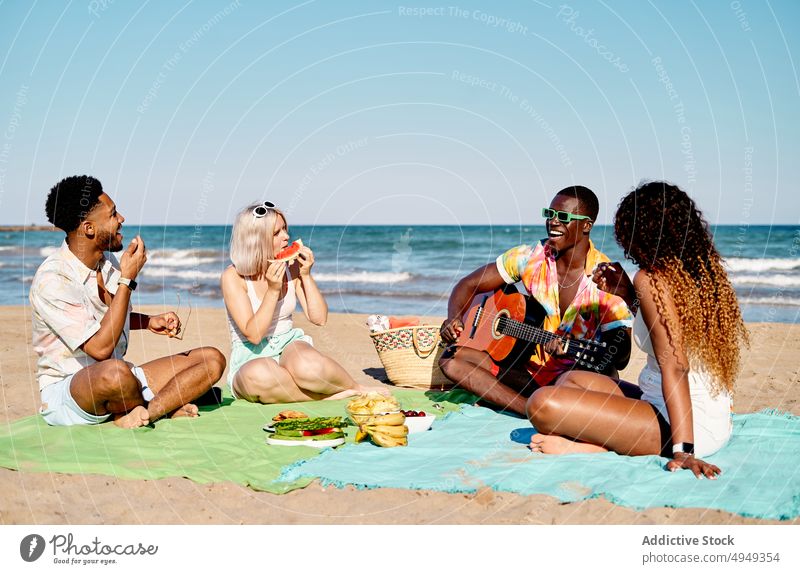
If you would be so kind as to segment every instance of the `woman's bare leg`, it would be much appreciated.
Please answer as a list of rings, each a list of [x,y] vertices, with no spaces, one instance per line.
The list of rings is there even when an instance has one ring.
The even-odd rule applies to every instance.
[[[598,447],[629,455],[661,454],[661,432],[658,420],[652,407],[647,402],[625,397],[615,381],[605,376],[586,372],[571,372],[562,376],[555,386],[542,388],[533,393],[526,406],[529,419],[540,434],[532,437],[531,448],[545,453],[586,452],[598,452]]]
[[[307,343],[301,341],[297,341],[287,346],[281,355],[280,364],[291,376],[297,385],[303,392],[323,395],[327,398],[332,399],[343,398],[371,390],[379,390],[374,387],[367,387],[359,384],[349,375],[345,369],[334,360],[322,354]]]
[[[289,372],[272,359],[268,358],[260,358],[248,362],[239,369],[234,378],[233,385],[236,396],[248,401],[266,404],[300,402],[324,398],[321,395],[307,392],[298,386]]]

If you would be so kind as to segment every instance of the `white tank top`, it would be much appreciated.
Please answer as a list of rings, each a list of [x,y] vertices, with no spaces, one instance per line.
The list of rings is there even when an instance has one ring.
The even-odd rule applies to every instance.
[[[724,388],[712,397],[712,377],[705,369],[698,365],[690,365],[688,378],[693,411],[695,411],[694,422],[697,427],[701,419],[706,419],[705,424],[716,430],[715,434],[723,438],[730,435],[730,416],[732,397]],[[642,399],[654,405],[669,423],[669,418],[663,393],[660,367],[656,358],[649,332],[640,310],[633,322],[633,338],[640,349],[647,354],[647,362],[638,379],[638,384],[642,392]],[[716,427],[707,421],[717,421]],[[696,428],[695,435],[700,431]]]
[[[296,307],[297,301],[294,284],[288,269],[287,270],[287,290],[285,296],[277,301],[276,309],[269,327],[266,333],[265,338],[272,336],[280,335],[287,332],[293,328],[292,315]],[[248,339],[239,329],[235,322],[228,313],[227,318],[233,344],[238,341],[244,344],[251,344]],[[253,284],[249,279],[245,278],[246,287],[251,306],[254,313],[258,310],[263,300],[259,298],[255,291]]]

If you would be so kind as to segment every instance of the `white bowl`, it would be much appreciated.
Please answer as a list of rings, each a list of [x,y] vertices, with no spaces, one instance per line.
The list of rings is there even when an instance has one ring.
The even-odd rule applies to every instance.
[[[423,432],[429,430],[437,416],[433,415],[425,415],[427,416],[409,417],[405,417],[405,424],[409,430],[409,434],[413,434]]]

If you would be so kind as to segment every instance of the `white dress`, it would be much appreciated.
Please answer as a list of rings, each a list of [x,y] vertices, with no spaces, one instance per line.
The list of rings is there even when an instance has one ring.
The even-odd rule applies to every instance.
[[[724,388],[712,396],[712,376],[703,369],[692,366],[688,375],[690,395],[692,407],[695,454],[699,458],[715,453],[727,443],[731,435],[732,429],[731,410],[732,400],[730,395]],[[647,327],[640,311],[635,318],[633,328],[633,337],[638,347],[647,354],[647,363],[639,376],[638,383],[642,393],[642,399],[652,404],[669,423],[669,417],[662,389],[661,372],[652,345]]]

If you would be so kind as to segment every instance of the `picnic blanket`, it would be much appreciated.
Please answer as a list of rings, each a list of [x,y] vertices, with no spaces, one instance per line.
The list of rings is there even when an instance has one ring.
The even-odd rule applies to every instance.
[[[431,431],[409,436],[409,448],[382,449],[369,444],[348,445],[310,460],[296,463],[283,472],[281,478],[290,482],[319,476],[323,483],[339,486],[349,484],[366,488],[389,487],[457,492],[474,492],[484,487],[526,495],[546,494],[568,502],[603,496],[615,504],[640,509],[652,507],[699,507],[724,510],[745,516],[776,519],[790,519],[800,515],[800,418],[771,412],[734,416],[734,431],[731,440],[721,451],[705,459],[724,469],[718,480],[697,479],[689,470],[672,473],[663,470],[667,459],[656,456],[628,457],[612,453],[553,456],[532,453],[526,447],[533,432],[527,420],[481,407],[465,406],[459,411],[437,421]]]
[[[231,399],[226,390],[222,406],[201,407],[201,417],[194,419],[182,418],[158,421],[155,426],[129,430],[121,429],[110,423],[91,426],[49,427],[38,414],[0,427],[0,466],[20,471],[107,475],[129,479],[156,479],[170,477],[185,477],[200,483],[231,481],[258,490],[283,493],[308,485],[314,477],[300,477],[295,480],[276,482],[281,470],[292,463],[317,456],[321,451],[311,447],[267,447],[262,427],[284,408],[300,410],[312,416],[345,416],[346,400],[274,405],[259,405]],[[442,405],[442,412],[457,410],[459,403],[475,401],[475,397],[463,391],[443,393],[399,390],[393,392],[406,408],[429,409],[436,400]],[[347,433],[351,441],[356,429],[348,426]]]
[[[662,469],[667,460],[656,456],[630,457],[608,454],[550,456],[531,453],[525,446],[534,431],[525,419],[471,405],[477,398],[461,390],[439,393],[395,389],[404,408],[443,413],[431,431],[410,436],[408,448],[383,449],[367,443],[320,451],[309,447],[267,447],[262,427],[280,410],[294,408],[315,416],[343,416],[346,401],[326,401],[288,405],[257,405],[225,398],[222,406],[202,408],[200,419],[161,420],[153,427],[125,431],[110,424],[76,427],[48,427],[38,415],[0,426],[0,466],[29,472],[90,473],[133,479],[185,477],[200,483],[230,481],[268,492],[281,493],[304,487],[318,477],[326,484],[435,490],[449,492],[473,492],[485,487],[522,494],[547,494],[566,502],[603,496],[614,503],[639,509],[658,506],[715,508],[758,518],[790,519],[800,514],[800,417],[768,412],[734,416],[734,435],[727,446],[708,460],[724,469],[718,481],[698,480],[689,472],[668,473]],[[442,405],[442,412],[432,408],[434,401]],[[349,442],[356,429],[347,428]]]

